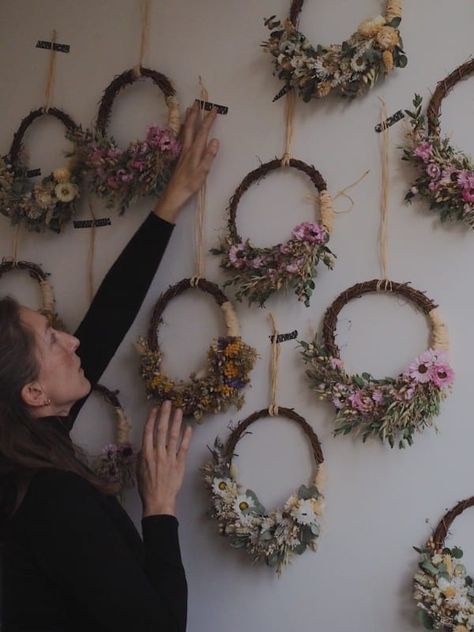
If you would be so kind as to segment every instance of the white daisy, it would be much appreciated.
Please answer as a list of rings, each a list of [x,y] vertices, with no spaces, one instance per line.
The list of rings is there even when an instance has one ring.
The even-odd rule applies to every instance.
[[[212,489],[213,493],[223,498],[228,498],[234,491],[236,487],[235,482],[230,479],[226,478],[214,478],[212,484]]]
[[[291,514],[297,523],[304,525],[309,525],[316,522],[316,516],[313,509],[313,502],[309,499],[307,500],[300,500],[298,504],[292,509]]]
[[[68,182],[57,184],[54,190],[56,196],[59,201],[66,203],[71,202],[78,194],[78,189],[76,185]]]
[[[235,512],[239,518],[255,507],[255,504],[252,498],[248,496],[243,494],[239,494],[233,503],[233,507]]]

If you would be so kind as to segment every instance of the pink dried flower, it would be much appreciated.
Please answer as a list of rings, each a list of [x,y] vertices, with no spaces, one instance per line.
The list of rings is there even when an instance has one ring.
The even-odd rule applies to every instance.
[[[382,403],[384,399],[383,391],[381,389],[377,389],[373,391],[372,396],[373,401],[378,404]]]
[[[246,262],[245,258],[241,254],[245,248],[243,243],[233,244],[229,250],[228,256],[231,263],[235,268],[241,268],[245,267]]]
[[[454,380],[454,372],[452,368],[447,364],[434,365],[433,371],[432,380],[434,384],[440,388],[446,387],[452,384]]]
[[[474,189],[474,172],[465,170],[463,170],[458,173],[457,181],[460,186],[465,189]]]
[[[342,371],[344,367],[341,359],[333,357],[331,357],[330,360],[330,364],[332,369],[335,370],[340,370]]]
[[[112,189],[118,189],[119,187],[119,182],[115,176],[109,176],[107,179],[107,185]]]
[[[349,396],[349,400],[353,408],[363,413],[369,412],[373,408],[373,403],[370,397],[368,397],[362,389],[357,389],[353,394]]]
[[[408,375],[417,383],[428,383],[432,377],[432,371],[435,358],[434,354],[430,349],[419,356],[408,368]]]
[[[464,201],[470,204],[474,202],[474,187],[471,189],[464,189],[462,195]]]
[[[325,228],[320,224],[309,222],[303,222],[294,228],[292,232],[293,237],[298,240],[318,244],[324,244],[328,239],[328,234]]]
[[[424,142],[415,148],[414,153],[415,156],[426,162],[430,159],[433,151],[433,147],[431,143],[427,142]]]
[[[435,163],[429,163],[426,168],[426,171],[429,177],[434,180],[438,180],[440,178],[441,174],[441,170],[439,166]]]

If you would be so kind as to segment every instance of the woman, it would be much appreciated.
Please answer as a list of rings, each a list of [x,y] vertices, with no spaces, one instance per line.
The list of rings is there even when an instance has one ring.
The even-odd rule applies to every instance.
[[[0,516],[2,551],[2,632],[25,631],[126,631],[183,632],[186,626],[187,587],[179,549],[175,503],[182,481],[191,432],[189,428],[181,434],[181,411],[172,412],[169,401],[150,413],[145,426],[139,472],[139,490],[143,505],[142,541],[133,524],[112,493],[116,490],[98,479],[76,456],[69,432],[94,383],[98,381],[137,314],[165,250],[180,209],[203,184],[218,150],[218,140],[207,141],[216,111],[209,113],[201,124],[197,105],[187,112],[182,135],[183,148],[176,169],[159,204],[134,235],[105,278],[75,336],[53,329],[45,317],[7,298],[0,300]]]

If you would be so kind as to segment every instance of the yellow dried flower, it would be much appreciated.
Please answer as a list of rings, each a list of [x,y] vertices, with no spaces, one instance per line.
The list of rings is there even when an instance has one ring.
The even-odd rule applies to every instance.
[[[332,88],[331,84],[328,82],[322,82],[317,85],[316,91],[318,97],[324,97],[326,96],[331,92]]]
[[[385,25],[386,21],[382,15],[379,15],[374,18],[369,18],[361,22],[358,27],[357,32],[362,36],[368,38],[374,37],[380,30]]]
[[[389,72],[393,69],[394,65],[394,62],[392,52],[389,50],[385,50],[382,57],[385,70],[385,72]]]
[[[237,377],[239,373],[237,367],[233,364],[229,362],[224,367],[224,374],[225,376],[230,378]]]
[[[238,354],[241,348],[241,343],[239,342],[235,342],[228,344],[224,351],[224,355],[228,357],[232,357]]]
[[[71,173],[68,168],[63,167],[65,168],[58,168],[53,171],[53,178],[59,183],[64,183],[69,181],[71,177]]]
[[[399,34],[395,28],[386,26],[380,29],[375,38],[377,43],[379,47],[383,50],[393,49],[399,42]]]

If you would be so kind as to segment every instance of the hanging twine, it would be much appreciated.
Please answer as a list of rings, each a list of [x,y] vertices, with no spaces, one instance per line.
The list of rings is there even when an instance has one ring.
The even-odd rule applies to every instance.
[[[352,188],[359,184],[370,172],[370,170],[366,170],[354,183],[350,184],[333,196],[326,190],[321,191],[319,194],[313,194],[309,195],[305,198],[315,205],[316,209],[319,205],[321,221],[330,234],[333,231],[335,216],[341,213],[347,213],[351,211],[354,205],[354,200],[346,193]],[[334,201],[340,197],[344,197],[348,199],[350,203],[350,207],[343,211],[336,211],[334,208]]]
[[[88,275],[89,295],[89,299],[91,303],[95,294],[94,271],[95,257],[96,235],[96,216],[94,212],[93,207],[91,203],[90,198],[88,198],[88,204],[90,211],[92,219],[92,225],[90,235],[90,243],[88,259]]]
[[[269,317],[272,327],[272,349],[270,373],[271,373],[271,402],[268,408],[269,416],[277,416],[279,411],[276,401],[278,382],[278,373],[280,350],[277,340],[278,332],[276,326],[276,322],[273,313],[270,312]]]
[[[45,92],[44,111],[47,113],[49,110],[50,105],[54,86],[56,58],[57,52],[54,47],[57,40],[57,34],[56,29],[52,31],[51,43],[52,43],[50,52],[47,77],[45,87]]]
[[[282,166],[289,166],[291,157],[291,147],[293,139],[294,127],[293,123],[296,98],[294,90],[290,90],[287,94],[286,103],[286,127],[285,150],[281,162]]]
[[[380,261],[382,272],[382,279],[380,282],[380,287],[384,284],[384,289],[390,291],[390,282],[388,279],[388,224],[389,202],[390,183],[389,178],[389,171],[390,167],[389,154],[390,142],[388,126],[382,124],[388,117],[385,101],[379,97],[381,104],[382,142],[381,152],[382,154],[382,173],[381,196],[381,221],[379,234],[380,250]]]
[[[442,320],[438,309],[436,308],[429,312],[428,316],[430,321],[432,330],[431,333],[431,347],[435,349],[444,350],[449,350],[449,340],[447,326]]]
[[[47,280],[40,280],[39,282],[42,299],[42,310],[51,314],[55,314],[55,298],[53,288]]]
[[[124,444],[129,443],[129,438],[131,427],[131,425],[124,411],[121,407],[116,407],[115,409],[117,424],[116,430],[117,434],[117,444]]]
[[[191,279],[191,285],[195,287],[199,280],[203,276],[204,266],[203,243],[204,239],[204,219],[206,207],[206,199],[207,191],[206,182],[205,180],[202,186],[198,193],[197,198],[195,229],[195,254],[196,258],[195,263],[195,274]],[[200,95],[200,99],[204,101],[209,101],[209,94],[203,83],[201,75],[199,77]],[[201,123],[203,118],[203,113],[201,110],[200,115]]]
[[[19,249],[21,233],[21,226],[22,228],[21,222],[19,222],[16,227],[13,237],[12,244],[12,257],[15,264],[18,263],[19,257]]]
[[[166,102],[168,109],[168,127],[178,136],[181,126],[181,116],[179,107],[179,103],[175,95],[166,97]]]
[[[143,66],[144,59],[148,46],[150,19],[150,0],[140,0],[141,28],[141,32],[138,63],[136,65],[132,70],[137,78],[141,76],[141,69]]]
[[[230,301],[224,301],[220,306],[224,314],[224,318],[226,326],[227,335],[231,337],[240,337],[240,327],[238,319],[233,306]]]

